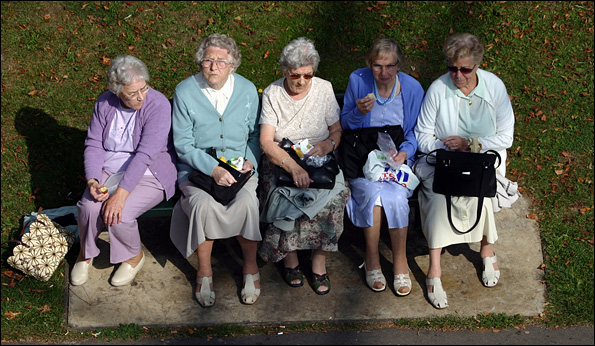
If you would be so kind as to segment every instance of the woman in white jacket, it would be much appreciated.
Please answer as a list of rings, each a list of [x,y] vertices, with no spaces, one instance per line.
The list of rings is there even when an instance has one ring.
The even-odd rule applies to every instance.
[[[505,175],[506,159],[506,149],[512,146],[514,130],[514,112],[505,86],[501,80],[492,73],[479,69],[483,58],[484,48],[476,36],[466,33],[459,33],[447,38],[443,50],[446,58],[447,72],[432,83],[427,92],[422,105],[415,132],[418,143],[418,150],[425,154],[440,148],[453,151],[471,151],[471,138],[477,138],[481,152],[492,149],[499,153],[502,160],[498,168],[498,174]],[[440,256],[442,248],[453,244],[481,242],[480,254],[483,261],[482,283],[487,287],[494,287],[499,279],[500,273],[492,246],[498,238],[491,198],[485,198],[479,223],[471,232],[461,233],[453,229],[448,220],[445,197],[432,191],[434,168],[423,159],[418,160],[415,172],[423,183],[419,194],[422,228],[428,243],[430,258],[430,264],[426,280],[428,298],[434,307],[441,309],[448,306],[447,298],[440,279],[441,275]],[[459,229],[469,229],[475,223],[478,197],[452,197],[452,222]]]

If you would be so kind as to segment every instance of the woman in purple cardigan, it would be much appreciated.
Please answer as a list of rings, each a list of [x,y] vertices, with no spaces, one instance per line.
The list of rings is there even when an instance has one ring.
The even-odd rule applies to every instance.
[[[111,280],[113,286],[122,286],[131,282],[145,262],[136,218],[165,199],[171,198],[175,191],[177,172],[175,165],[176,158],[170,135],[171,119],[171,104],[165,96],[148,85],[149,75],[146,65],[140,60],[132,56],[119,56],[113,60],[107,74],[109,91],[104,92],[96,102],[85,142],[84,161],[87,189],[77,205],[80,242],[80,253],[71,273],[71,285],[81,285],[86,282],[93,259],[101,252],[95,243],[104,225],[110,234],[110,262],[114,264],[121,263]]]

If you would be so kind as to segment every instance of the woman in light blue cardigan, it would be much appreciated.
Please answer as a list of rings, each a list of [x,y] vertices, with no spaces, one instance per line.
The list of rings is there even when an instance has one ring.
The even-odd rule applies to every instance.
[[[261,154],[259,143],[258,110],[259,104],[258,94],[254,84],[234,72],[241,63],[241,53],[234,40],[227,35],[213,34],[201,42],[194,58],[202,71],[186,79],[177,86],[174,94],[172,127],[175,147],[179,159],[178,168],[178,181],[182,196],[174,208],[169,235],[177,248],[186,258],[196,251],[198,258],[197,282],[195,296],[202,307],[212,306],[215,301],[211,255],[214,239],[236,237],[242,249],[243,259],[244,286],[241,292],[243,304],[254,304],[260,295],[260,283],[256,259],[257,243],[260,239],[258,201],[256,195],[257,175],[252,176],[229,204],[223,205],[188,180],[188,176],[194,169],[212,177],[218,185],[229,186],[237,181],[225,168],[218,166],[217,160],[206,153],[211,148],[216,148],[217,157],[223,157],[228,160],[241,157],[246,159],[241,172],[256,170]]]

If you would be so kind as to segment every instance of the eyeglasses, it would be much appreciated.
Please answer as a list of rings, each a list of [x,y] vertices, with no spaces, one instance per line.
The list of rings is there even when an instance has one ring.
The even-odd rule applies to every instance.
[[[469,68],[463,67],[459,68],[455,66],[446,66],[447,70],[452,73],[456,73],[459,71],[463,74],[469,74],[474,70],[477,65],[474,65],[473,68]]]
[[[394,71],[397,67],[398,63],[393,64],[388,65],[372,64],[371,66],[372,70],[377,71],[375,72],[380,72],[384,69],[382,68],[386,68],[386,70],[390,72]]]
[[[144,94],[148,92],[149,88],[150,88],[148,84],[144,84],[146,85],[137,91],[124,95],[126,99],[132,100],[138,97],[140,92],[141,93]]]
[[[312,74],[289,74],[289,78],[294,79],[292,80],[297,80],[301,78],[302,77],[307,80],[308,80],[312,79],[314,75]]]
[[[215,60],[207,58],[201,60],[201,65],[205,68],[210,68],[214,62],[218,68],[221,69],[225,68],[228,64],[232,64],[232,63],[225,60]]]

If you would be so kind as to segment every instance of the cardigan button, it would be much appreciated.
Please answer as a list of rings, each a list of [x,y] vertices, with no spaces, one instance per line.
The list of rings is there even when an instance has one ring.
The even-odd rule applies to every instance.
[[[224,138],[224,135],[220,135],[220,138]]]
[[[221,123],[223,119],[220,117],[219,120]]]

